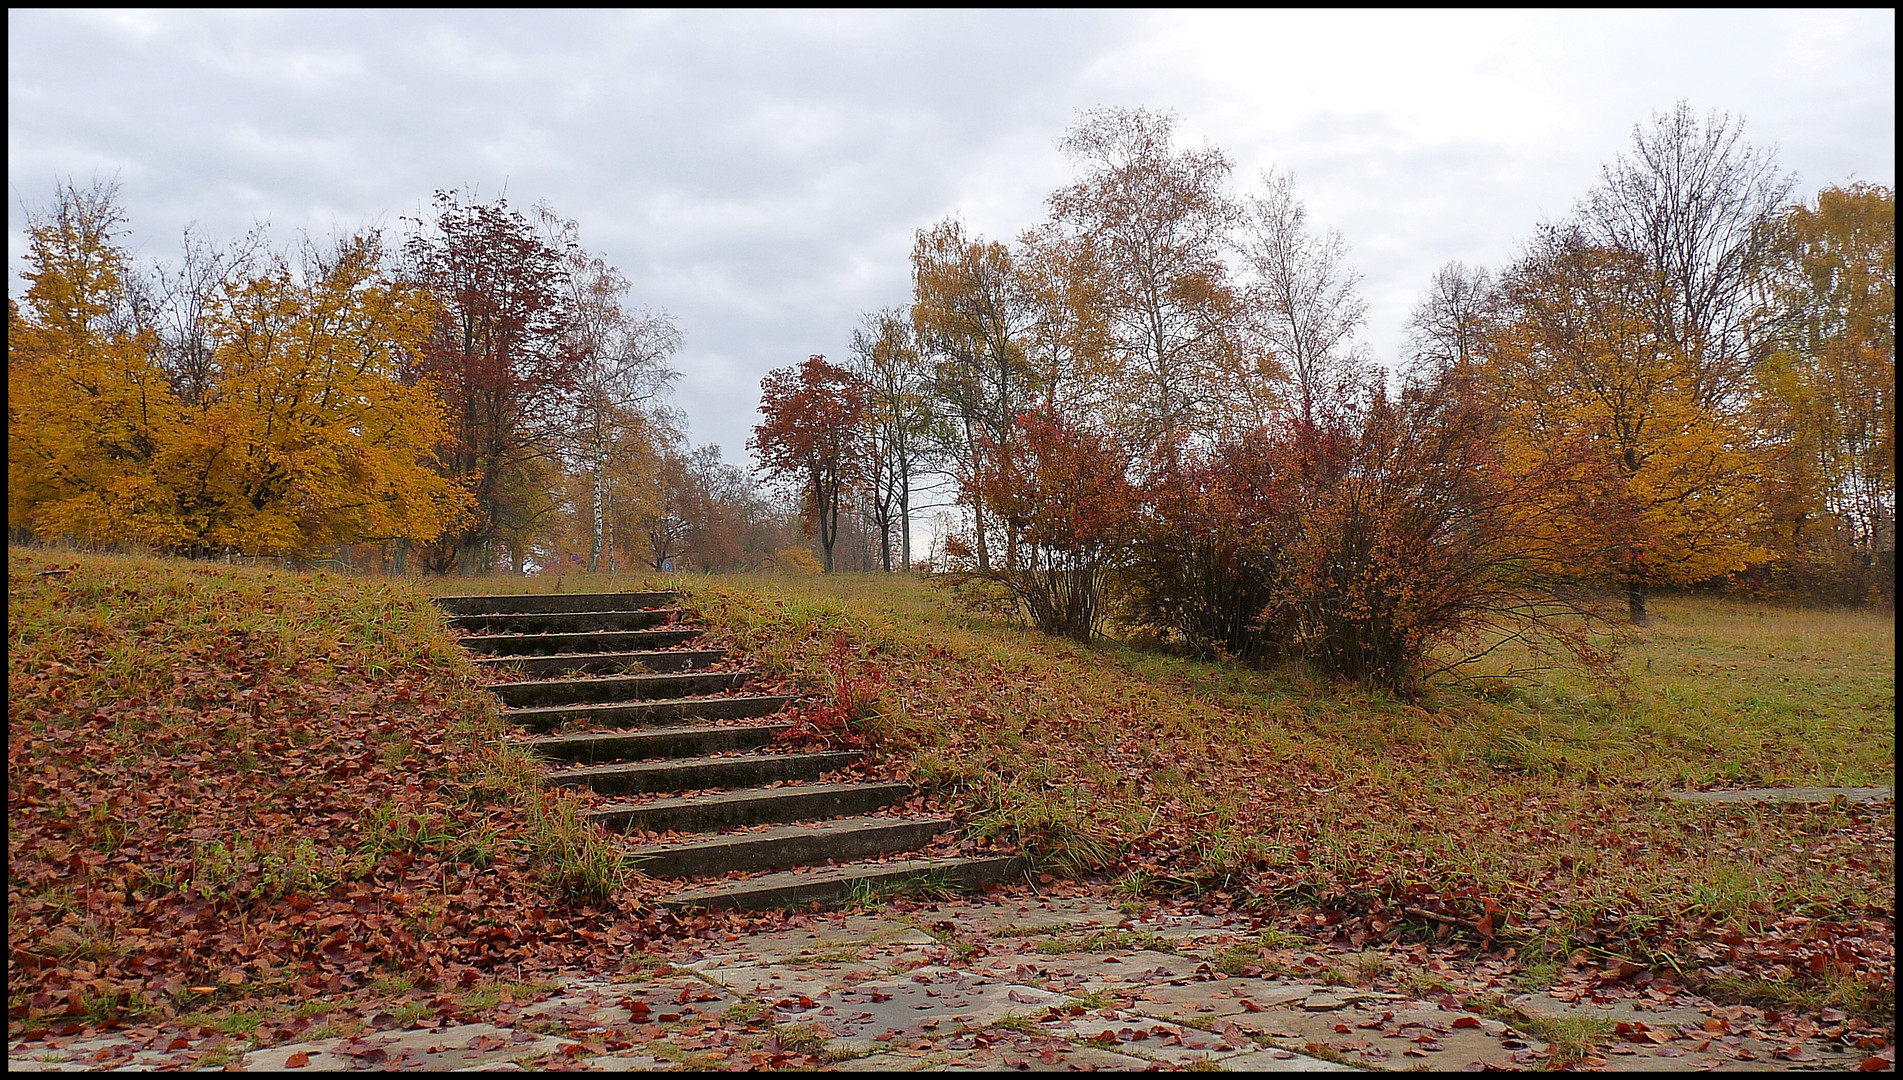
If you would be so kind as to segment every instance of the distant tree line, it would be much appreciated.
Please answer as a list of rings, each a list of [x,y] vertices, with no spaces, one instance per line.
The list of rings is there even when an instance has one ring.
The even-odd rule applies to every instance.
[[[532,569],[725,569],[811,562],[785,509],[756,495],[750,481],[711,446],[691,448],[667,395],[681,334],[669,316],[632,305],[626,278],[580,243],[578,224],[541,205],[530,214],[445,191],[397,244],[372,231],[287,252],[270,251],[261,230],[221,247],[188,232],[179,262],[138,267],[124,248],[125,219],[114,184],[66,185],[29,221],[25,295],[8,300],[8,515],[12,536],[108,545],[138,544],[187,556],[327,556],[397,570],[468,573]]]
[[[841,364],[819,357],[769,375],[752,447],[832,553],[843,521],[857,520],[882,566],[912,564],[908,507],[922,475],[949,477],[965,519],[932,568],[996,589],[1041,629],[1087,639],[1109,621],[1201,650],[1255,658],[1300,655],[1331,671],[1397,684],[1420,677],[1431,644],[1529,638],[1580,651],[1556,617],[1612,590],[1633,622],[1645,622],[1651,590],[1726,583],[1844,603],[1893,602],[1895,535],[1895,192],[1866,183],[1825,189],[1812,203],[1791,202],[1792,180],[1724,114],[1700,117],[1683,104],[1652,119],[1564,220],[1543,225],[1498,272],[1451,263],[1437,273],[1411,319],[1411,354],[1398,381],[1373,364],[1356,339],[1366,311],[1340,235],[1315,229],[1287,173],[1266,172],[1251,192],[1232,194],[1230,159],[1217,147],[1177,148],[1173,117],[1139,109],[1085,112],[1059,143],[1076,165],[1075,181],[1048,196],[1049,216],[1008,244],[971,235],[953,218],[917,232],[910,306],[868,315]]]

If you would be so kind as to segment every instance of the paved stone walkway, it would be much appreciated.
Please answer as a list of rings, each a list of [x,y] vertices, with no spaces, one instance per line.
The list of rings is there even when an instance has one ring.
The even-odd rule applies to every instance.
[[[1079,898],[1016,902],[957,900],[886,915],[819,914],[808,927],[737,938],[610,978],[567,980],[536,1000],[500,1006],[487,1022],[405,1028],[389,1016],[367,1033],[247,1050],[240,1043],[208,1058],[187,1038],[162,1047],[128,1048],[106,1038],[50,1048],[39,1042],[9,1047],[10,1071],[223,1066],[251,1070],[582,1068],[617,1071],[765,1068],[812,1061],[838,1071],[984,1071],[1161,1070],[1284,1071],[1532,1069],[1547,1065],[1541,1031],[1591,1032],[1600,1040],[1595,1067],[1623,1070],[1852,1069],[1864,1054],[1822,1038],[1775,1041],[1756,1033],[1753,1010],[1719,1007],[1691,996],[1563,1001],[1545,993],[1512,998],[1484,1015],[1463,1009],[1451,995],[1436,1000],[1265,973],[1244,964],[1256,934],[1240,921],[1205,915],[1163,914],[1134,919],[1099,901]]]
[[[1886,801],[1894,798],[1894,789],[1889,787],[1795,787],[1791,788],[1756,788],[1703,791],[1669,792],[1667,797],[1675,801],[1709,803],[1785,803],[1798,804],[1831,803],[1841,800],[1853,803]]]

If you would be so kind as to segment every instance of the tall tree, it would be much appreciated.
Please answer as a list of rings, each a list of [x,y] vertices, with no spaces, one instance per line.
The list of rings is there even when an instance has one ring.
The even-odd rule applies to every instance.
[[[867,389],[852,372],[827,362],[823,355],[814,354],[801,366],[773,370],[762,380],[761,423],[754,428],[748,444],[770,476],[799,494],[804,517],[820,536],[826,573],[834,571],[834,547],[839,534],[839,512],[848,505],[848,494],[859,482],[866,455],[863,445]]]
[[[1849,583],[1859,599],[1893,589],[1896,500],[1895,460],[1896,398],[1895,199],[1893,189],[1859,184],[1822,190],[1813,205],[1792,206],[1778,221],[1776,252],[1763,269],[1764,306],[1759,323],[1765,339],[1756,378],[1759,412],[1772,439],[1777,467],[1769,481],[1768,500],[1777,518],[1775,540],[1786,558],[1805,558],[1814,546],[1855,581]],[[1878,564],[1886,558],[1893,561],[1886,574]]]
[[[435,569],[472,573],[481,568],[491,541],[511,540],[515,572],[523,570],[521,540],[539,519],[560,509],[548,493],[564,433],[562,422],[587,369],[572,333],[565,256],[502,199],[488,204],[463,202],[458,192],[438,191],[432,221],[405,244],[415,280],[437,299],[437,317],[411,377],[426,381],[448,406],[453,430],[444,455],[448,473],[475,495],[475,513],[432,560]]]
[[[165,371],[156,362],[156,335],[129,316],[127,255],[118,241],[126,226],[115,182],[97,182],[83,191],[69,181],[60,187],[50,210],[29,214],[25,304],[8,305],[8,501],[10,529],[42,536],[68,535],[93,542],[141,541],[169,546],[181,538],[154,470],[163,437],[177,427],[178,404]]]
[[[880,555],[884,570],[890,572],[896,530],[901,568],[911,567],[911,509],[913,477],[921,465],[931,422],[928,379],[914,337],[910,314],[900,309],[887,309],[867,316],[862,326],[854,332],[851,347],[851,368],[867,388],[868,500],[872,523],[879,533]]]
[[[1497,318],[1497,297],[1492,275],[1483,267],[1469,267],[1457,260],[1441,267],[1411,314],[1408,329],[1413,361],[1424,369],[1422,375],[1429,378],[1444,376],[1467,377],[1473,373]]]
[[[640,418],[680,376],[667,362],[681,344],[680,330],[667,313],[628,308],[629,283],[618,270],[580,245],[578,222],[558,216],[545,206],[538,208],[539,219],[550,245],[562,253],[569,351],[579,360],[573,403],[575,421],[571,429],[571,451],[590,480],[593,528],[586,570],[592,573],[599,568],[604,544],[609,476],[615,471],[609,455],[648,429]]]
[[[911,309],[917,348],[932,358],[934,395],[943,422],[936,428],[943,456],[950,460],[964,501],[973,508],[978,561],[988,567],[992,556],[988,539],[990,516],[981,493],[987,489],[984,477],[998,467],[998,456],[1012,453],[1014,418],[1034,401],[1035,389],[1025,352],[1025,332],[1037,315],[1024,291],[1011,250],[1001,243],[968,237],[957,220],[949,219],[917,234],[913,251],[914,301]]]
[[[1082,172],[1078,180],[1048,197],[1052,218],[1080,239],[1078,270],[1095,278],[1093,290],[1102,306],[1104,344],[1118,374],[1118,426],[1135,445],[1186,438],[1220,428],[1227,412],[1226,393],[1248,384],[1238,376],[1244,346],[1236,320],[1239,313],[1222,254],[1239,212],[1224,190],[1232,165],[1220,149],[1210,146],[1178,151],[1173,147],[1175,116],[1143,110],[1100,109],[1084,112],[1058,144]]]
[[[1752,284],[1759,265],[1770,255],[1775,236],[1766,223],[1783,209],[1794,181],[1778,167],[1775,155],[1744,143],[1742,122],[1716,111],[1701,119],[1681,100],[1669,114],[1655,114],[1648,127],[1634,126],[1631,153],[1605,166],[1600,184],[1590,192],[1576,212],[1579,224],[1596,245],[1636,254],[1656,280],[1642,311],[1652,332],[1692,365],[1694,398],[1701,408],[1738,408],[1747,390],[1750,367],[1749,331],[1754,305]]]
[[[1347,246],[1338,231],[1316,236],[1308,228],[1306,208],[1295,195],[1291,174],[1270,172],[1262,176],[1262,190],[1247,200],[1247,227],[1242,247],[1254,275],[1251,308],[1256,312],[1269,347],[1293,379],[1295,407],[1305,423],[1313,423],[1319,406],[1358,382],[1358,362],[1352,350],[1353,336],[1365,320],[1366,304],[1355,291],[1361,277],[1346,262]]]
[[[1645,622],[1647,594],[1654,585],[1692,583],[1740,569],[1757,553],[1748,540],[1756,512],[1753,465],[1744,432],[1730,415],[1701,401],[1701,365],[1655,329],[1651,316],[1662,305],[1655,292],[1664,285],[1638,253],[1596,245],[1578,231],[1549,228],[1505,277],[1500,327],[1487,346],[1482,382],[1508,421],[1502,435],[1509,469],[1546,478],[1542,498],[1523,503],[1524,528],[1550,549],[1569,548],[1580,572],[1607,574],[1625,590],[1633,622]]]
[[[275,257],[249,280],[229,282],[204,325],[217,381],[192,404],[183,404],[180,428],[165,441],[158,474],[172,496],[183,548],[194,553],[233,548],[249,553],[282,553],[338,544],[439,535],[467,512],[468,494],[437,472],[436,446],[448,432],[442,407],[425,389],[402,384],[399,369],[419,351],[435,311],[430,296],[387,275],[380,236],[372,234],[342,239],[333,250],[308,249],[301,270]]]

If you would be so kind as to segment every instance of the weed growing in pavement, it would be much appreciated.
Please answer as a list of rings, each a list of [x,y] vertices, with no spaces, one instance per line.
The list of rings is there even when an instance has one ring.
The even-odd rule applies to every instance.
[[[1081,938],[1053,938],[1040,942],[1036,948],[1037,953],[1053,955],[1075,952],[1095,952],[1142,949],[1168,953],[1175,952],[1175,942],[1157,935],[1117,929],[1096,931]]]
[[[795,1025],[775,1025],[771,1030],[772,1036],[777,1039],[782,1050],[789,1053],[802,1054],[819,1054],[829,1036],[820,1033],[813,1024],[797,1024]]]
[[[738,999],[722,1013],[722,1021],[750,1026],[759,1024],[771,1017],[772,1008],[766,1004],[750,998]]]
[[[1120,1003],[1116,995],[1106,988],[1094,991],[1084,991],[1066,992],[1067,1004],[1081,1007],[1085,1009],[1100,1009],[1117,1007]]]
[[[1519,1019],[1518,1027],[1549,1045],[1548,1065],[1559,1067],[1580,1063],[1598,1054],[1599,1049],[1608,1043],[1614,1033],[1614,1022],[1598,1016],[1549,1017],[1522,1015]]]

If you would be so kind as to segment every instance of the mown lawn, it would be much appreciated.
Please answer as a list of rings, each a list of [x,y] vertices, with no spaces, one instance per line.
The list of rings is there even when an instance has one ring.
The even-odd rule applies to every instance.
[[[1611,675],[1550,670],[1529,681],[1441,679],[1417,702],[1280,672],[1191,660],[1104,642],[1082,647],[967,610],[914,576],[840,575],[832,577],[679,577],[698,610],[761,668],[826,693],[825,657],[843,641],[855,674],[883,684],[879,730],[888,745],[911,755],[916,779],[962,799],[977,832],[1013,834],[1056,867],[1104,877],[1130,892],[1217,890],[1303,915],[1358,946],[1453,928],[1544,963],[1634,961],[1760,1000],[1884,1009],[1894,996],[1894,806],[1695,806],[1666,801],[1661,791],[1714,787],[1894,784],[1894,623],[1886,614],[1813,612],[1710,599],[1661,598]],[[661,577],[569,578],[569,591],[662,584]],[[432,585],[439,591],[542,591],[546,580]]]

